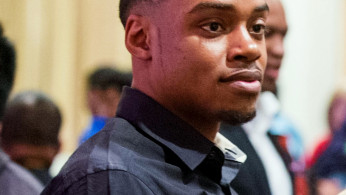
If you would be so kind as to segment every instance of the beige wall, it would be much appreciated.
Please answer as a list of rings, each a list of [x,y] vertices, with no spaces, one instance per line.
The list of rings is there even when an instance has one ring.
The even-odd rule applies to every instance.
[[[62,110],[64,121],[61,136],[63,143],[63,151],[71,152],[75,149],[80,132],[88,124],[88,113],[85,104],[84,96],[85,75],[99,63],[115,63],[119,69],[130,72],[130,56],[125,48],[123,43],[124,31],[118,18],[118,1],[112,0],[28,0],[0,0],[0,21],[4,27],[5,33],[15,44],[17,51],[17,68],[15,84],[12,94],[26,89],[38,89],[50,95]]]

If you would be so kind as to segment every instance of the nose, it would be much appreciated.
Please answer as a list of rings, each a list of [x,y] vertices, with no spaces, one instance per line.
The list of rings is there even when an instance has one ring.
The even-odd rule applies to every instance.
[[[234,29],[232,33],[229,34],[228,40],[229,42],[228,53],[227,57],[228,61],[240,61],[244,63],[250,63],[255,61],[262,56],[261,55],[261,54],[259,46],[259,41],[254,39],[250,34],[248,30],[245,26],[239,26],[238,28]]]

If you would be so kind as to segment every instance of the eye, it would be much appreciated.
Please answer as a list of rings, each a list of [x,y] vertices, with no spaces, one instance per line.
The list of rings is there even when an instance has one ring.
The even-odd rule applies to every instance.
[[[261,35],[265,34],[266,28],[266,26],[262,24],[255,24],[257,25],[253,25],[251,31],[252,33],[256,34]]]
[[[224,30],[224,29],[220,23],[216,22],[213,22],[206,24],[202,26],[203,29],[211,32],[220,32]]]

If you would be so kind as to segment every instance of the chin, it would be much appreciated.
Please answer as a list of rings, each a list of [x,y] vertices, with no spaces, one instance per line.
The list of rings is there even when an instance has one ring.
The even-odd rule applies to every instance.
[[[249,121],[253,119],[256,115],[256,110],[251,111],[247,112],[230,110],[231,111],[223,111],[219,113],[219,117],[222,121],[231,125],[240,125]]]

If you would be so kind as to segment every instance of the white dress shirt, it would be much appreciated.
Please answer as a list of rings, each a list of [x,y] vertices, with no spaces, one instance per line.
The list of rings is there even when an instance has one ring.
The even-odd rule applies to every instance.
[[[257,103],[257,113],[255,118],[251,121],[247,123],[242,126],[245,130],[248,136],[250,141],[254,147],[262,162],[264,166],[271,191],[273,195],[293,195],[293,188],[289,173],[286,168],[284,163],[280,155],[270,139],[267,134],[270,127],[271,122],[275,115],[275,114],[279,112],[280,106],[278,101],[276,97],[270,92],[262,92]]]

